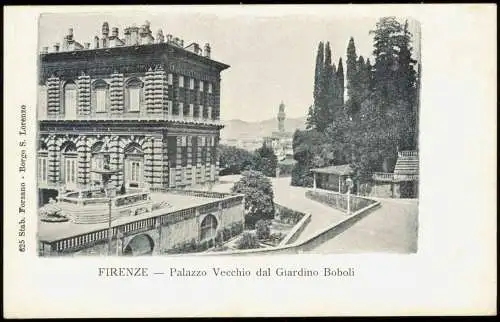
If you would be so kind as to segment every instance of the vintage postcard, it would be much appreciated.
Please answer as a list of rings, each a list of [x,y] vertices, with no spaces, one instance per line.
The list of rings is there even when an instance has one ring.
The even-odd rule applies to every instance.
[[[454,135],[453,114],[462,118],[459,96],[466,93],[458,86],[449,106],[440,105],[439,89],[432,87],[441,72],[435,60],[475,53],[465,46],[456,54],[456,35],[445,29],[441,41],[451,40],[446,53],[431,29],[446,6],[394,6],[322,6],[243,6],[57,7],[9,8],[5,13],[5,88],[8,114],[4,114],[7,172],[6,191],[4,260],[11,263],[4,276],[11,280],[4,290],[5,317],[71,317],[280,316],[468,314],[495,314],[496,278],[494,271],[494,204],[489,191],[463,199],[442,161],[467,158],[469,146],[477,137],[489,147],[472,153],[491,163],[494,141],[477,136],[476,126],[492,135],[495,128],[482,118],[469,118],[472,133],[453,157],[442,155],[464,135]],[[441,16],[441,23],[471,27],[463,37],[480,37],[486,64],[495,66],[494,31],[494,6],[455,6],[458,17]],[[478,66],[473,76],[447,70],[449,81],[480,79],[490,87],[481,88],[483,101],[467,108],[481,116],[494,117],[495,77]],[[474,181],[478,189],[497,189],[488,181],[495,173],[492,163]],[[477,270],[448,266],[462,264],[464,252],[479,259]],[[439,227],[445,218],[469,223],[470,232],[454,233],[456,221]],[[483,238],[474,253],[466,242],[481,230]],[[23,299],[45,297],[36,303],[22,302],[16,280],[27,290]],[[477,278],[448,289],[446,285],[472,273]],[[449,164],[469,186],[467,169],[457,169],[458,164]],[[442,248],[453,259],[435,266]],[[480,207],[475,214],[462,213],[476,202]],[[433,122],[447,112],[447,116],[437,128]],[[461,274],[440,275],[457,268]],[[451,241],[440,245],[440,236]]]

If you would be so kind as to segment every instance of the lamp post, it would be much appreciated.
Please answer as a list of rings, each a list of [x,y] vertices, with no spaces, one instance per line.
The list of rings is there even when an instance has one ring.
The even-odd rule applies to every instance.
[[[350,195],[351,189],[353,185],[353,182],[351,178],[349,176],[346,180],[347,188],[347,215],[350,215]]]
[[[112,198],[110,197],[109,196],[108,201],[109,208],[108,211],[109,212],[108,219],[108,256],[110,256],[112,252],[112,211],[111,212],[112,204]]]

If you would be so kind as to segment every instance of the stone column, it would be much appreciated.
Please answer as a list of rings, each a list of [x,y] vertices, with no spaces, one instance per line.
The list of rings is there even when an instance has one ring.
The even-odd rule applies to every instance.
[[[78,164],[78,183],[82,188],[89,183],[90,173],[90,147],[88,142],[88,138],[86,136],[82,136],[82,138],[77,142]]]
[[[156,136],[151,138],[152,161],[151,168],[152,172],[151,174],[152,178],[151,179],[152,187],[163,187],[163,157],[162,138]]]
[[[82,115],[90,115],[91,113],[91,106],[90,99],[91,95],[90,80],[90,76],[86,75],[82,72],[82,73],[78,78],[78,88],[79,114]]]
[[[145,138],[143,146],[144,158],[144,183],[146,183],[153,186],[153,138],[150,136]]]
[[[60,155],[59,150],[59,146],[57,143],[56,136],[54,135],[49,136],[47,147],[48,147],[48,182],[55,184],[59,183],[59,179],[60,169],[59,170],[60,162],[59,157]]]
[[[119,73],[115,72],[111,74],[110,89],[109,91],[110,95],[110,110],[112,114],[115,113],[115,114],[122,113],[124,109],[124,75]]]
[[[187,166],[185,170],[185,176],[187,183],[188,186],[191,186],[193,181],[192,176],[194,175],[192,167],[193,156],[194,150],[193,152],[192,141],[193,136],[188,135],[186,144],[187,144]]]
[[[316,181],[316,172],[313,172],[313,190],[316,190],[316,184],[317,186]]]
[[[51,116],[59,115],[60,111],[60,79],[57,77],[53,76],[47,79],[47,107],[48,115]]]
[[[114,170],[118,169],[122,170],[122,171],[117,174],[112,175],[111,181],[113,186],[118,187],[123,183],[123,168],[120,161],[121,155],[120,150],[120,139],[118,136],[114,136],[109,140],[110,160],[110,168]]]

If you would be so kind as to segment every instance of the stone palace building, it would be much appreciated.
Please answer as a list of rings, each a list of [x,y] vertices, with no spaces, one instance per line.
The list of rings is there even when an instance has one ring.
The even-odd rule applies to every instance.
[[[104,22],[100,36],[96,35],[92,42],[80,43],[75,40],[72,28],[60,43],[54,44],[52,48],[44,47],[39,55],[38,158],[38,181],[41,204],[63,192],[91,187],[100,184],[99,179],[92,170],[102,168],[105,164],[111,169],[122,170],[112,176],[111,181],[115,186],[177,188],[192,187],[213,183],[218,178],[218,159],[216,153],[221,128],[220,115],[220,94],[221,72],[230,67],[211,58],[211,49],[208,43],[201,47],[196,42],[186,45],[182,39],[164,34],[160,28],[154,37],[148,22],[140,27],[134,26],[125,28],[121,37],[118,28],[109,29],[108,23]]]

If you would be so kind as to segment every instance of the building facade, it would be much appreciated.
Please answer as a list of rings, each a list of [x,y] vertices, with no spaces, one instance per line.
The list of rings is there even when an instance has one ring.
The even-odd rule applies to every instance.
[[[121,171],[111,177],[114,186],[180,188],[214,183],[218,176],[218,166],[217,149],[222,125],[220,121],[220,94],[221,72],[230,66],[211,59],[211,47],[206,43],[203,49],[195,42],[185,47],[183,40],[171,35],[164,36],[161,29],[153,36],[148,21],[140,27],[133,26],[124,29],[124,38],[120,37],[118,28],[113,28],[110,35],[107,22],[102,25],[101,37],[95,36],[92,43],[79,44],[73,37],[74,30],[70,29],[62,44],[56,43],[51,50],[45,46],[39,56],[38,155],[38,181],[41,204],[63,191],[83,189],[99,183],[99,178],[91,171],[106,166]]]

